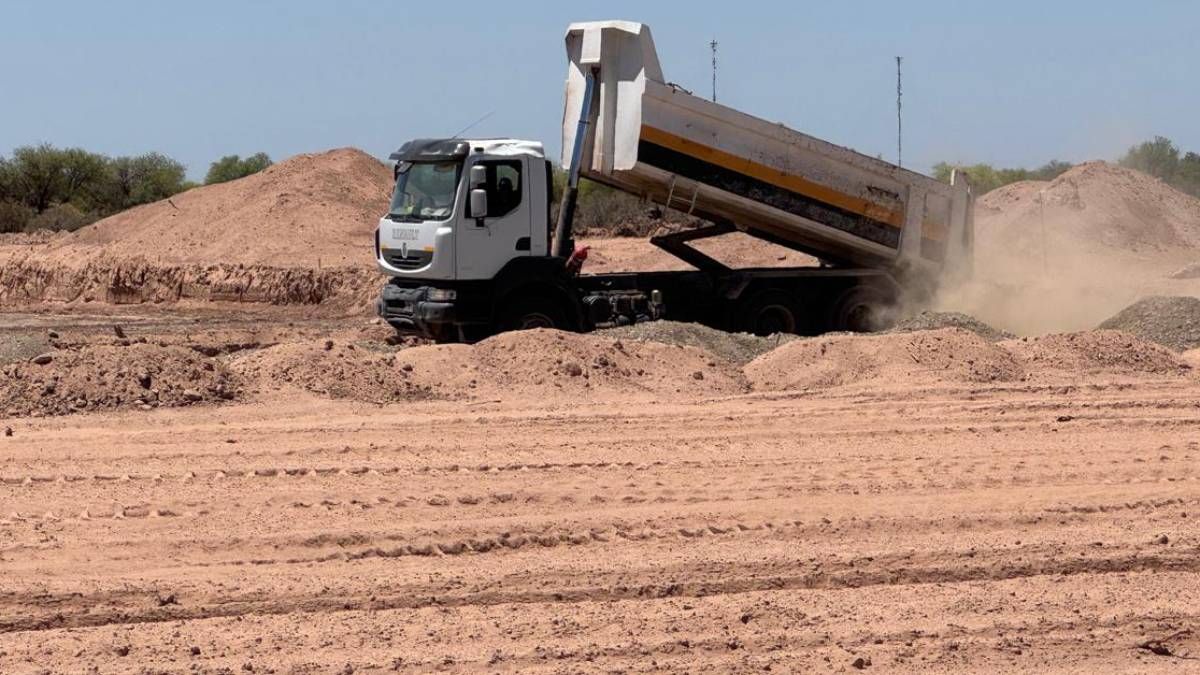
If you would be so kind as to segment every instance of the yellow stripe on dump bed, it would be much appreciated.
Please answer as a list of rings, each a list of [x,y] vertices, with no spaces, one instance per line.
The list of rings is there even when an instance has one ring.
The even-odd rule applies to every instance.
[[[747,175],[780,188],[785,189],[891,226],[900,229],[904,221],[903,213],[863,198],[851,196],[828,187],[765,165],[686,139],[656,128],[644,125],[641,128],[641,137],[648,141],[735,172]]]

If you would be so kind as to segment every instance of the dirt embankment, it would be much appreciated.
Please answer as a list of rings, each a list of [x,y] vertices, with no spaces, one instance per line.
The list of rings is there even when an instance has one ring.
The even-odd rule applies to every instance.
[[[1200,295],[1200,281],[1187,275],[1171,276],[1200,255],[1200,200],[1185,194],[1148,175],[1103,162],[1087,162],[1048,182],[1029,181],[1005,186],[983,196],[977,201],[975,273],[971,283],[944,289],[935,308],[968,313],[1002,329],[1022,335],[1089,329],[1123,307],[1146,295]]]
[[[391,174],[381,162],[355,149],[341,149],[317,154],[296,156],[249,177],[226,183],[196,188],[166,200],[128,210],[66,235],[39,237],[20,236],[0,239],[0,305],[27,305],[41,302],[168,303],[184,300],[249,302],[279,304],[327,304],[366,308],[381,280],[373,264],[371,236],[378,217],[386,211]]]

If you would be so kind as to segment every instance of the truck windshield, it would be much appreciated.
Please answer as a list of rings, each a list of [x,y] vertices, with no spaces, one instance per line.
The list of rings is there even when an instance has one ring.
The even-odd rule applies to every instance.
[[[404,221],[446,220],[453,212],[454,202],[461,164],[457,162],[401,162],[397,168],[396,183],[388,216],[391,220]]]

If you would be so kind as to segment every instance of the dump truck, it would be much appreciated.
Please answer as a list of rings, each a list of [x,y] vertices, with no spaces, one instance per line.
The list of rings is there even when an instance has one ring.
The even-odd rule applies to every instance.
[[[561,143],[567,179],[558,204],[552,201],[554,167],[540,142],[515,139],[421,139],[407,142],[394,154],[396,182],[389,213],[382,217],[374,237],[378,268],[389,277],[376,303],[379,315],[398,330],[444,341],[473,341],[501,331],[541,327],[580,331],[661,318],[702,323],[722,329],[765,334],[780,332],[815,334],[836,330],[865,331],[881,327],[897,303],[929,296],[947,278],[970,274],[973,243],[973,195],[964,174],[956,174],[948,184],[692,94],[664,78],[649,26],[631,21],[573,23],[566,31],[567,69]],[[572,228],[580,180],[591,180],[695,217],[704,225],[650,238],[651,243],[689,264],[688,270],[587,274],[585,248],[576,249]],[[732,268],[693,245],[698,239],[741,233],[814,256],[820,263],[805,267]]]

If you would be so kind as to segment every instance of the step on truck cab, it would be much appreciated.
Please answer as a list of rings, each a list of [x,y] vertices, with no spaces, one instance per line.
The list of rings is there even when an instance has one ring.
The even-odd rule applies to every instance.
[[[919,299],[948,278],[970,274],[973,243],[973,196],[964,175],[956,173],[950,185],[696,96],[665,80],[648,26],[611,20],[572,24],[565,35],[568,64],[562,131],[563,165],[569,170],[560,203],[552,204],[553,169],[540,143],[511,139],[430,139],[411,141],[394,153],[396,184],[391,206],[375,233],[378,268],[390,278],[378,298],[378,313],[399,330],[445,340],[474,340],[502,330],[537,327],[583,330],[663,317],[758,333],[872,329],[880,326],[903,293]],[[582,275],[571,229],[579,179],[592,180],[709,221],[705,227],[653,238],[651,242],[695,267],[687,271]],[[697,240],[736,231],[809,254],[822,261],[815,267],[732,269],[691,245]]]

